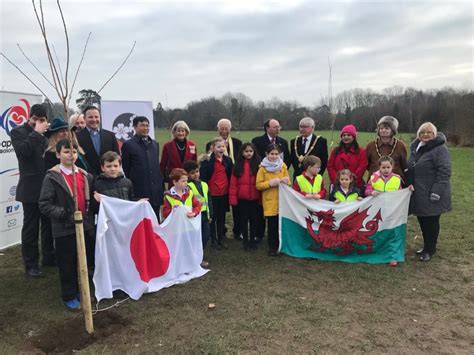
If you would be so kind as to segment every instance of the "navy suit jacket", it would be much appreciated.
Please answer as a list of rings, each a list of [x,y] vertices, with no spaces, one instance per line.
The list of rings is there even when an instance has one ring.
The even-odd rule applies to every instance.
[[[100,155],[98,155],[94,147],[89,131],[85,128],[77,133],[77,139],[80,146],[81,146],[85,153],[84,157],[87,162],[89,166],[89,172],[97,176],[101,173],[101,168],[100,159],[103,154],[108,151],[113,151],[120,154],[120,152],[118,145],[117,140],[114,134],[110,131],[104,129],[100,129],[99,133],[101,138]]]

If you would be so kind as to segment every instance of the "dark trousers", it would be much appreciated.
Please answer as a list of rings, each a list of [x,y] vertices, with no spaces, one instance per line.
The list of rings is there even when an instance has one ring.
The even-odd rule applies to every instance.
[[[257,208],[257,224],[256,237],[258,240],[262,240],[264,236],[265,232],[265,219],[262,205],[258,203]]]
[[[56,258],[59,271],[61,290],[61,294],[63,301],[68,301],[75,298],[79,295],[78,276],[78,272],[76,238],[76,234],[73,234],[62,237],[55,238],[56,250]],[[85,231],[85,239],[87,262],[89,267],[93,265],[94,252],[94,239]]]
[[[228,194],[220,196],[211,196],[213,209],[214,213],[214,217],[210,225],[210,230],[211,240],[213,244],[222,244],[225,236],[225,218],[228,207]]]
[[[203,250],[204,250],[210,238],[210,228],[209,219],[207,213],[209,211],[205,211],[201,213],[201,230],[202,240]]]
[[[255,239],[257,235],[258,211],[258,201],[242,200],[238,200],[238,206],[240,221],[240,226],[243,237],[244,245],[252,245],[255,243]],[[249,231],[249,225],[250,227],[250,234]]]
[[[417,218],[421,229],[424,241],[424,251],[429,252],[427,253],[434,254],[436,251],[436,247],[440,229],[440,215],[434,216],[422,217],[418,216]]]
[[[276,252],[279,248],[279,243],[278,224],[279,216],[277,215],[275,216],[266,217],[266,218],[268,222],[268,243],[270,251],[274,251]]]
[[[162,206],[158,205],[151,205],[153,210],[154,211],[158,221],[158,223],[161,223],[160,218],[160,207]]]
[[[21,235],[22,249],[22,254],[26,271],[32,268],[37,268],[39,265],[39,251],[38,246],[40,230],[40,224],[41,226],[41,245],[43,262],[48,263],[54,261],[54,243],[51,231],[51,223],[50,219],[40,213],[38,203],[22,203],[24,215]]]
[[[234,238],[239,239],[240,239],[240,235],[242,234],[241,222],[240,213],[240,209],[237,207],[239,206],[232,206],[233,227],[233,232]]]

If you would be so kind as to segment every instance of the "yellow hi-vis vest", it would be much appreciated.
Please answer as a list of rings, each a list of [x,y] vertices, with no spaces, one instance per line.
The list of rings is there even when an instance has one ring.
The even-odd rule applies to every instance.
[[[296,177],[296,180],[298,184],[301,191],[310,194],[319,193],[321,190],[322,183],[323,179],[321,175],[319,173],[314,179],[313,186],[304,175],[300,175]]]
[[[388,181],[384,182],[383,178],[380,176],[374,181],[375,177],[373,174],[370,179],[370,183],[375,191],[396,191],[400,188],[401,182],[401,178],[397,175],[393,175]]]
[[[351,193],[347,196],[345,196],[342,192],[338,191],[337,190],[334,194],[334,198],[342,202],[355,201],[356,201],[359,196],[358,193],[355,192]]]
[[[188,185],[193,193],[198,199],[201,204],[201,212],[204,212],[208,210],[208,185],[206,182],[202,181],[201,180],[201,184],[204,196],[201,196],[194,182],[188,182]]]
[[[176,206],[182,205],[191,207],[192,209],[192,200],[194,195],[192,191],[193,190],[190,190],[188,196],[184,202],[184,204],[181,200],[173,198],[171,195],[165,195],[165,197],[168,201],[170,204],[171,208],[173,208]]]

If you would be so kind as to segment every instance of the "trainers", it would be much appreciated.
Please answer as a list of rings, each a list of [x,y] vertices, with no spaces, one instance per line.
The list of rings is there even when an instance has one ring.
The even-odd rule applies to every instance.
[[[395,260],[393,260],[389,262],[389,265],[392,266],[397,266],[398,262]]]
[[[79,300],[76,298],[74,298],[74,299],[66,301],[63,301],[64,306],[70,311],[78,311],[81,309],[81,305]]]
[[[203,260],[200,265],[201,267],[206,269],[207,268],[209,267],[209,262]]]
[[[40,278],[44,277],[43,273],[42,272],[39,268],[35,267],[32,268],[27,270],[26,271],[26,276],[30,277],[31,278]]]

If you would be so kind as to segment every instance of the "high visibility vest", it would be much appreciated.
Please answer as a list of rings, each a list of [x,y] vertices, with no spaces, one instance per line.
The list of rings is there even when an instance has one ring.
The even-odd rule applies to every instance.
[[[198,199],[198,200],[201,204],[201,212],[204,212],[208,210],[208,185],[206,182],[202,181],[201,180],[201,184],[204,196],[201,196],[194,182],[188,182],[188,185],[193,193]]]
[[[334,198],[342,202],[355,201],[356,201],[359,196],[358,193],[355,192],[351,193],[347,196],[345,196],[342,192],[338,191],[337,190],[334,194]]]
[[[314,181],[312,185],[304,175],[300,175],[296,177],[296,180],[301,191],[302,192],[310,194],[319,193],[321,190],[322,183],[323,179],[321,175],[319,173],[314,179]]]
[[[165,195],[165,197],[168,201],[170,204],[171,208],[173,208],[176,206],[184,205],[192,208],[192,200],[194,195],[192,191],[189,191],[189,193],[185,201],[184,202],[178,199],[173,198],[171,195]]]
[[[370,182],[375,191],[395,191],[399,190],[401,183],[401,179],[398,175],[394,175],[387,181],[385,183],[383,179],[380,175],[375,181],[373,180],[376,178],[373,174],[370,179]]]

